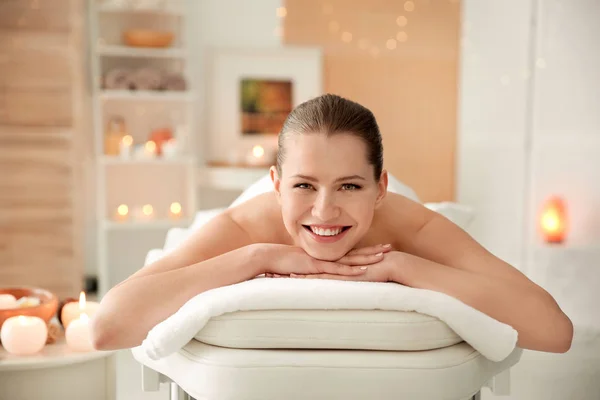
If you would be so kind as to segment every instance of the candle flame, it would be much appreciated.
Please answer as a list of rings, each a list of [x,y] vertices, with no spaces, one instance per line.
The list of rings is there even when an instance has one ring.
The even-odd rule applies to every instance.
[[[152,215],[153,211],[153,209],[152,205],[148,204],[147,204],[142,207],[142,211],[144,215],[148,216]]]
[[[259,145],[257,145],[253,147],[252,152],[254,156],[254,157],[259,158],[263,157],[263,156],[265,152],[263,147]]]
[[[121,140],[125,146],[131,146],[133,143],[133,139],[131,135],[125,135]]]
[[[117,213],[121,216],[126,216],[128,213],[128,206],[124,204],[120,204],[117,209]]]
[[[79,309],[81,310],[85,310],[86,302],[86,297],[84,292],[82,291],[80,292],[79,301]]]
[[[146,142],[145,147],[146,151],[147,151],[150,153],[155,153],[157,149],[156,143],[154,141],[150,140],[151,141]]]
[[[176,214],[180,214],[182,210],[181,204],[177,202],[175,202],[170,205],[170,209],[171,213]]]

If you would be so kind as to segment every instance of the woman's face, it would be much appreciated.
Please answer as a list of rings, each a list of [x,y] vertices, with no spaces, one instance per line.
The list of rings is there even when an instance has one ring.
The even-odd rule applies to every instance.
[[[278,176],[274,166],[270,171],[282,210],[284,224],[296,245],[302,248],[311,256],[319,259],[333,261],[342,257],[355,246],[370,228],[375,209],[380,203],[385,195],[387,186],[387,173],[383,172],[379,183],[374,178],[374,167],[368,163],[366,144],[359,138],[350,134],[336,134],[328,137],[324,134],[292,134],[287,137],[285,143],[285,159],[282,166],[282,176]]]

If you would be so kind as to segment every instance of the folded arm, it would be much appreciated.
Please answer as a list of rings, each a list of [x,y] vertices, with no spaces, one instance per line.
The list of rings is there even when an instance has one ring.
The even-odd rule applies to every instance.
[[[552,296],[511,265],[498,258],[488,251],[463,230],[442,216],[427,209],[413,202],[402,205],[402,214],[396,222],[403,225],[402,233],[399,235],[398,248],[404,253],[398,266],[392,274],[393,280],[409,286],[442,292],[456,298],[498,320],[512,326],[519,334],[519,347],[535,350],[551,352],[565,352],[570,348],[573,335],[573,327],[571,321],[562,311]]]

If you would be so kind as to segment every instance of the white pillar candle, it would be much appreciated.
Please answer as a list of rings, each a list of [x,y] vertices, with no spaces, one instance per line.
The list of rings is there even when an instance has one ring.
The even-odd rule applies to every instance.
[[[33,316],[17,316],[6,319],[2,326],[0,333],[0,338],[2,345],[8,353],[21,356],[36,354],[44,347],[47,339],[48,332],[46,322],[41,318]]]
[[[121,140],[119,144],[119,154],[121,158],[126,159],[127,159],[131,158],[132,150],[133,140],[132,136],[129,135],[125,135]]]
[[[65,329],[67,328],[70,323],[74,320],[78,319],[81,315],[85,313],[88,317],[92,317],[97,311],[99,307],[99,302],[87,301],[86,299],[85,292],[80,292],[79,302],[72,302],[65,304],[62,308],[61,312],[60,319]]]
[[[94,350],[91,338],[91,333],[89,317],[84,312],[80,317],[72,321],[66,329],[65,332],[65,338],[68,346],[71,350],[79,352],[86,352]]]
[[[14,295],[8,294],[0,294],[0,310],[3,309],[13,309],[18,307],[18,303]]]
[[[170,139],[162,144],[162,153],[165,158],[170,159],[177,157],[179,151],[178,146],[177,140],[175,139]]]

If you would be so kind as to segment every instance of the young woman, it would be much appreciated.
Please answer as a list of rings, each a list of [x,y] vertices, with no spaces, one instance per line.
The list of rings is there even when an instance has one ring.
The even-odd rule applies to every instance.
[[[383,168],[383,153],[381,136],[374,115],[361,105],[335,95],[325,95],[301,104],[290,113],[280,133],[277,165],[270,170],[275,191],[258,196],[224,212],[202,227],[174,252],[137,272],[107,292],[93,321],[93,339],[97,349],[113,349],[133,347],[140,344],[151,328],[175,312],[187,301],[203,291],[248,280],[260,275],[293,279],[337,279],[390,282],[443,292],[518,330],[518,347],[549,352],[565,352],[570,348],[573,332],[572,324],[550,295],[513,267],[491,254],[461,229],[440,215],[400,195],[387,192],[387,173]]]

